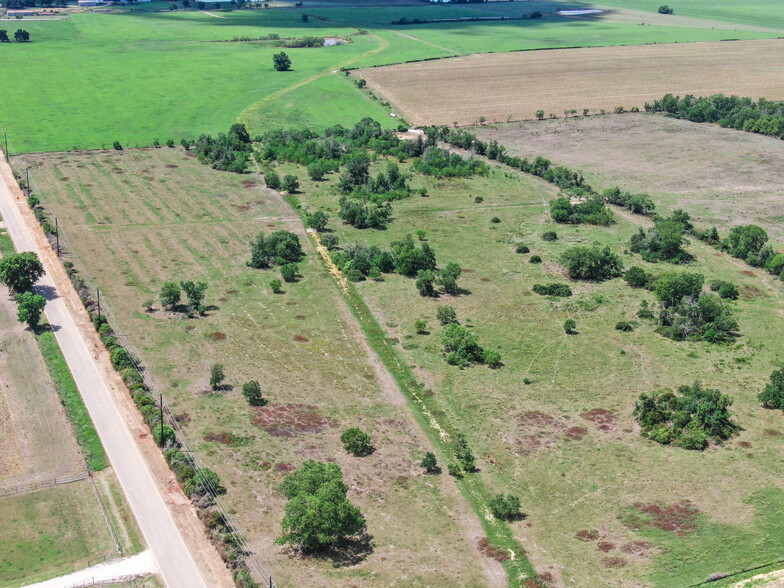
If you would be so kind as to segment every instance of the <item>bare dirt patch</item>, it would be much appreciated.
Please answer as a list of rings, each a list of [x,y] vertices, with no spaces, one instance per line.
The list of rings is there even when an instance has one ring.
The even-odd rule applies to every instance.
[[[611,551],[615,548],[615,544],[612,543],[607,541],[601,541],[596,544],[597,549],[602,552],[607,553]]]
[[[566,109],[614,110],[617,106],[643,108],[645,102],[660,98],[666,93],[704,95],[720,93],[779,99],[784,98],[784,81],[779,73],[783,40],[756,40],[752,41],[649,45],[626,47],[609,47],[471,55],[462,57],[360,70],[357,75],[366,80],[369,86],[399,108],[408,121],[418,124],[472,124],[482,115],[490,122],[532,119],[539,108],[559,115]],[[424,89],[430,90],[431,99],[421,100]],[[708,59],[715,67],[702,67]]]
[[[269,434],[274,437],[292,438],[299,435],[319,432],[325,428],[336,426],[337,422],[320,414],[314,406],[302,404],[273,404],[268,406],[255,408],[256,415],[252,422],[261,427]]]
[[[225,340],[227,336],[226,334],[222,332],[216,331],[217,332],[210,333],[208,337],[212,340],[215,341],[220,341]]]
[[[225,445],[232,445],[234,441],[234,436],[229,432],[222,432],[218,433],[207,434],[203,437],[206,441],[215,442]]]
[[[632,541],[621,546],[620,550],[624,553],[632,555],[641,556],[645,557],[649,556],[654,547],[652,544],[644,541]]]
[[[583,438],[587,432],[587,429],[577,426],[573,426],[566,429],[565,433],[568,438],[575,440],[579,440]]]
[[[505,561],[509,559],[509,554],[506,550],[493,546],[486,536],[478,540],[478,549],[482,554],[499,562]]]
[[[627,562],[623,558],[617,557],[606,557],[601,559],[602,565],[607,568],[621,568],[626,566]]]
[[[576,534],[576,538],[582,541],[594,541],[599,538],[600,534],[598,530],[579,530]]]
[[[580,415],[583,419],[590,421],[596,424],[599,430],[608,431],[614,429],[616,421],[614,414],[606,409],[596,408],[584,413]]]
[[[667,505],[634,503],[632,512],[621,518],[623,523],[628,527],[637,530],[650,526],[666,532],[671,532],[677,535],[686,535],[696,530],[699,511],[689,499]]]
[[[309,339],[306,337],[302,335],[298,334],[296,334],[293,339],[298,342],[309,342]]]

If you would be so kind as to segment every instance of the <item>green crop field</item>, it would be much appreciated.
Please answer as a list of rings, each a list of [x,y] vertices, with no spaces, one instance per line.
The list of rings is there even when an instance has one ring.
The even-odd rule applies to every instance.
[[[29,152],[101,148],[117,140],[127,147],[194,137],[203,132],[215,133],[239,119],[249,124],[252,132],[293,124],[319,128],[371,116],[389,125],[395,124],[388,111],[343,80],[331,79],[341,67],[359,67],[480,52],[566,47],[719,40],[729,38],[765,38],[778,35],[774,30],[737,30],[734,24],[716,27],[713,21],[646,25],[614,19],[611,15],[579,19],[556,16],[557,9],[574,5],[549,1],[468,6],[324,7],[308,8],[309,22],[301,22],[301,10],[272,8],[208,14],[194,10],[156,12],[148,8],[100,13],[80,12],[56,21],[13,21],[30,32],[32,43],[3,45],[0,85],[6,88],[0,108],[0,126],[8,133],[12,151]],[[287,50],[293,61],[293,72],[274,72],[270,56],[280,50],[254,42],[223,42],[239,37],[257,38],[273,33],[282,37],[333,36],[350,39],[349,45]],[[514,20],[499,22],[458,22],[393,27],[390,22],[402,17],[427,19],[484,16],[521,16],[538,9],[546,14],[542,20]]]

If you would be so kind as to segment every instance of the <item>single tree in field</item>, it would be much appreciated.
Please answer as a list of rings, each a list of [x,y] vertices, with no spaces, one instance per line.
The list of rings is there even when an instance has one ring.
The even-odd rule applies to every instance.
[[[12,254],[0,259],[0,281],[10,289],[16,293],[20,293],[31,290],[34,283],[45,273],[42,265],[37,255],[33,252],[25,252]]]
[[[576,321],[573,319],[567,319],[564,324],[563,327],[566,334],[573,334],[576,328]]]
[[[198,282],[187,281],[179,283],[188,298],[188,305],[190,313],[202,312],[202,302],[204,298],[207,284],[203,282]]]
[[[172,309],[180,302],[181,296],[181,291],[179,286],[176,282],[168,281],[163,284],[160,293],[160,297],[161,303],[164,307]]]
[[[29,291],[27,291],[21,294],[17,294],[15,298],[18,304],[18,313],[17,315],[19,322],[26,323],[32,329],[39,325],[40,318],[46,303],[46,299],[42,296]]]
[[[7,30],[0,30],[0,42],[6,43],[10,42],[10,40],[8,36]]]
[[[437,463],[436,456],[431,452],[427,452],[424,457],[421,463],[421,467],[425,469],[427,473],[435,473],[439,470]]]
[[[299,187],[299,182],[296,176],[290,174],[283,177],[282,182],[282,186],[283,190],[291,194],[295,193]]]
[[[249,381],[243,385],[243,389],[242,391],[243,395],[251,406],[263,406],[267,404],[267,402],[262,395],[260,385],[258,381]]]
[[[371,437],[358,428],[354,427],[348,429],[342,434],[340,439],[344,446],[344,448],[355,456],[360,456],[367,455],[371,450]]]
[[[225,375],[224,368],[223,364],[216,363],[211,366],[210,373],[210,386],[213,391],[219,390],[222,384],[225,379]]]
[[[291,69],[291,60],[285,52],[281,52],[273,55],[273,61],[274,69],[278,71],[287,71]]]

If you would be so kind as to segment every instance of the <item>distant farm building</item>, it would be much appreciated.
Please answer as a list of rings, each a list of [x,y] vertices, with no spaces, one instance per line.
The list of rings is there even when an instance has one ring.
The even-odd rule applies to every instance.
[[[27,10],[7,10],[7,17],[20,17],[33,16],[37,16],[38,12]]]

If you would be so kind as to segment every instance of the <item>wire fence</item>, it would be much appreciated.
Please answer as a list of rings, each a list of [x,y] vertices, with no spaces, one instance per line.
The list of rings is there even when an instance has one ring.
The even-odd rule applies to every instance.
[[[73,264],[85,286],[94,300],[100,301],[100,309],[120,345],[128,350],[132,364],[143,380],[153,398],[163,409],[165,419],[175,432],[176,438],[182,449],[183,454],[195,471],[199,471],[203,466],[188,442],[178,421],[150,373],[139,361],[139,356],[126,336],[105,297],[100,294],[99,286],[95,283],[84,264],[78,255],[62,225],[58,225],[58,243],[61,260],[65,257]],[[251,551],[245,535],[221,498],[219,489],[214,486],[208,476],[203,476],[199,479],[209,494],[214,507],[226,523],[227,529],[234,536],[235,542],[245,557],[245,563],[255,579],[270,588],[277,587],[270,572],[255,553]],[[30,170],[26,170],[25,181],[29,176],[28,194],[36,194],[47,216],[54,217],[53,212],[48,208],[41,189]]]
[[[53,478],[41,481],[0,488],[0,497],[15,495],[53,486],[70,483],[86,479],[89,474],[87,471]]]

